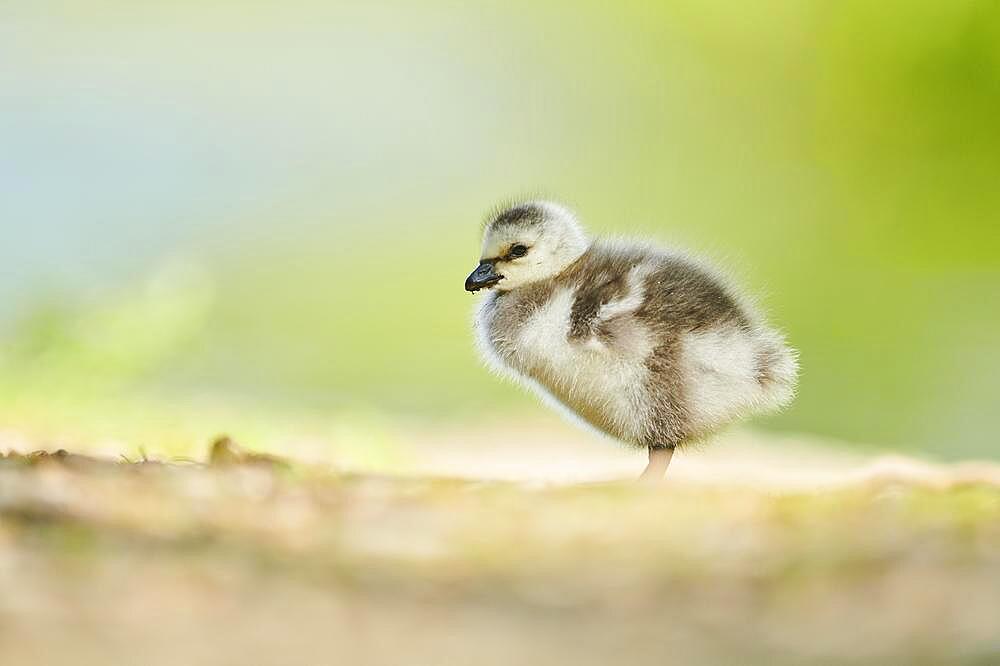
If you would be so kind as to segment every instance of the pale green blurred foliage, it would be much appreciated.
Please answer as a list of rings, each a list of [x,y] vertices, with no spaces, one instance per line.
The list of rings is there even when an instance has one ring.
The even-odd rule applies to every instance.
[[[213,289],[208,276],[192,266],[169,265],[143,283],[131,286],[115,296],[77,312],[63,310],[54,305],[31,311],[21,323],[22,329],[3,360],[6,380],[22,389],[50,395],[54,392],[106,392],[131,388],[138,381],[176,362],[189,343],[203,332],[213,305]]]
[[[113,247],[122,234],[193,218],[205,221],[181,240],[164,241],[152,266],[94,296],[74,295],[52,306],[41,284],[24,299],[3,356],[3,394],[24,406],[55,391],[67,402],[142,396],[176,405],[198,396],[283,410],[445,417],[540,410],[530,398],[488,376],[475,360],[468,326],[473,299],[462,291],[462,281],[477,259],[479,218],[501,198],[536,192],[568,201],[595,232],[649,235],[719,257],[761,299],[802,355],[801,393],[793,409],[766,422],[767,427],[820,433],[862,443],[926,450],[944,456],[995,455],[992,416],[1000,386],[1000,4],[991,1],[787,2],[715,2],[490,4],[174,3],[139,7],[112,1],[92,5],[14,3],[6,48],[18,57],[23,100],[46,99],[52,117],[94,126],[94,137],[124,144],[161,126],[165,145],[193,145],[191,163],[149,160],[156,179],[180,179],[170,194],[195,201],[182,213],[163,213],[143,199],[143,217],[108,221],[96,234]],[[63,110],[51,102],[84,94],[62,79],[53,93],[28,87],[26,74],[86,82],[99,92]],[[183,179],[184,170],[215,158],[222,165]],[[17,218],[0,222],[17,234]]]

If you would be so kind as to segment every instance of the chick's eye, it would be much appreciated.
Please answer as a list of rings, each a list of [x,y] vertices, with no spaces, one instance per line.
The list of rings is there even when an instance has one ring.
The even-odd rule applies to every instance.
[[[510,255],[513,257],[521,257],[527,254],[528,250],[526,246],[518,244],[513,246],[510,251]]]

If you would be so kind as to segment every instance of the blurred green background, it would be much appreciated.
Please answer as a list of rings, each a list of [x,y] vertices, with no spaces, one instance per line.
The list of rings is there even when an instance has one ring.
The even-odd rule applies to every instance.
[[[761,426],[946,457],[997,456],[993,419],[1000,392],[1000,7],[997,0],[605,3],[285,2],[14,2],[0,3],[0,427],[115,439],[158,428],[165,443],[219,429],[265,433],[269,414],[336,415],[337,423],[518,417],[539,412],[534,400],[488,376],[474,356],[468,324],[474,299],[461,286],[478,257],[479,223],[488,207],[506,197],[538,194],[566,201],[594,232],[651,236],[692,247],[727,264],[764,303],[802,355],[801,393],[793,408]]]

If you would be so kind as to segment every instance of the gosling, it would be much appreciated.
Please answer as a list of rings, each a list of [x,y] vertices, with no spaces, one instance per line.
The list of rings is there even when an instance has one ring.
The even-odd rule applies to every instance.
[[[684,253],[639,242],[589,239],[573,213],[557,203],[533,201],[502,208],[486,221],[479,265],[464,282],[466,291],[490,290],[479,304],[475,318],[478,347],[487,364],[498,373],[520,380],[545,400],[580,421],[627,444],[647,449],[649,462],[640,479],[661,480],[677,447],[702,439],[739,418],[780,409],[793,400],[798,369],[796,352],[787,346],[782,335],[766,324],[760,312],[714,269]]]

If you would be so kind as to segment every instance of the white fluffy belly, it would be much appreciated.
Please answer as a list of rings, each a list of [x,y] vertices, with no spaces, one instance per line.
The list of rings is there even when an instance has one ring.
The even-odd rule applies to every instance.
[[[535,311],[518,332],[510,362],[514,369],[530,378],[577,417],[599,429],[628,441],[643,442],[648,418],[646,357],[651,347],[648,336],[637,321],[629,319],[629,327],[622,321],[612,344],[606,344],[595,338],[583,340],[569,340],[570,316],[574,299],[573,291],[565,289],[555,292],[549,300]]]

